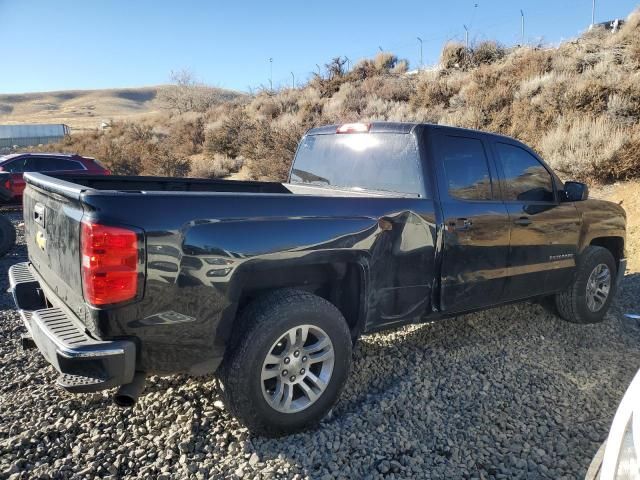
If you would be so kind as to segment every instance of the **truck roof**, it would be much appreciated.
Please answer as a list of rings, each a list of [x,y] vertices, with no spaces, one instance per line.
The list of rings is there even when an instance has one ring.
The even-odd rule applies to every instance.
[[[496,133],[453,126],[427,123],[411,122],[399,122],[375,121],[373,122],[363,122],[365,125],[368,124],[370,133],[403,133],[407,134],[412,132],[416,126],[422,126],[431,129],[441,129],[459,133],[472,132],[494,137],[518,141],[518,140],[508,136]],[[335,134],[342,124],[331,124],[312,128],[306,132],[307,135],[322,135]]]
[[[419,123],[403,122],[388,122],[382,121],[380,122],[363,122],[369,125],[369,132],[374,133],[410,133]],[[339,128],[343,125],[337,124],[332,124],[313,128],[308,131],[306,135],[320,135],[335,134],[338,128]]]

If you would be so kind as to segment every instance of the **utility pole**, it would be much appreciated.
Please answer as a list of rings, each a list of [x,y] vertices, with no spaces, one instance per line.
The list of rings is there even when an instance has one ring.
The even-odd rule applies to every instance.
[[[466,25],[463,25],[463,26],[465,30],[465,44],[467,51],[469,47],[469,31]]]
[[[345,57],[347,68],[347,72],[351,71],[350,70],[351,61],[346,55]]]
[[[595,24],[595,8],[596,4],[595,0],[592,0],[592,10],[591,23],[590,28],[594,28],[593,27]]]
[[[419,43],[420,62],[419,63],[420,69],[422,69],[423,65],[423,41],[420,37],[416,37]]]
[[[319,64],[316,64],[316,65],[318,69],[318,76],[321,76],[321,68]]]
[[[384,52],[383,48],[382,47],[382,46],[377,47],[379,48],[380,52]]]
[[[295,76],[293,72],[290,72],[292,77],[292,88],[295,88]]]
[[[520,10],[521,14],[521,46],[524,46],[525,42],[525,24],[524,13],[522,9]]]
[[[273,62],[273,58],[270,57],[269,59],[270,65],[270,76],[269,80],[270,84],[270,89],[272,93],[273,91],[273,81],[272,83],[273,74],[272,76],[273,71],[272,66]]]

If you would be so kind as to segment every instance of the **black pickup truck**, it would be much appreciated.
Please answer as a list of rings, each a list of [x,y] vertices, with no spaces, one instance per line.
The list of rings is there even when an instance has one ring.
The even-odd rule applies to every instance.
[[[561,181],[531,149],[514,139],[475,131],[425,124],[383,122],[314,128],[302,138],[287,183],[250,182],[148,177],[25,174],[24,214],[29,261],[10,268],[10,287],[27,329],[24,345],[34,345],[61,374],[57,383],[72,392],[88,392],[119,386],[115,399],[120,405],[132,405],[144,384],[145,375],[179,373],[199,375],[217,372],[228,409],[254,432],[274,435],[297,431],[320,419],[336,401],[350,371],[352,346],[361,334],[411,323],[428,321],[526,299],[550,299],[562,318],[583,324],[603,320],[625,266],[625,212],[618,205],[589,198],[585,184]]]

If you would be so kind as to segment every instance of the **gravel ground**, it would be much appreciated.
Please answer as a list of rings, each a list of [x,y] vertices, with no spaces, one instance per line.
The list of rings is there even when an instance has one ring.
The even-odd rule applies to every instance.
[[[0,478],[87,478],[96,476],[156,478],[465,478],[492,479],[583,478],[591,458],[607,434],[615,409],[640,363],[640,329],[624,321],[619,308],[635,308],[640,294],[640,274],[627,275],[617,305],[601,325],[581,326],[565,323],[533,303],[511,306],[449,320],[364,337],[355,350],[353,373],[338,405],[317,430],[280,439],[253,438],[226,413],[216,393],[216,383],[212,378],[200,379],[151,377],[145,394],[132,411],[119,409],[110,402],[109,392],[85,396],[74,396],[54,387],[55,372],[36,351],[20,352],[16,349],[23,327],[6,292],[0,298]],[[0,262],[0,272],[26,257],[22,237],[19,246]],[[6,276],[2,274],[2,292],[8,287]]]

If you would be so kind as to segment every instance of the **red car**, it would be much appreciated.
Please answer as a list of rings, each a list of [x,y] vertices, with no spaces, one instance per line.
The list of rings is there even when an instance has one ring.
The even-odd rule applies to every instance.
[[[55,153],[21,153],[4,156],[0,156],[0,172],[9,172],[9,177],[4,182],[3,187],[11,192],[11,202],[21,202],[24,187],[23,172],[45,172],[53,174],[69,173],[95,175],[109,175],[110,171],[93,158],[76,155]]]

